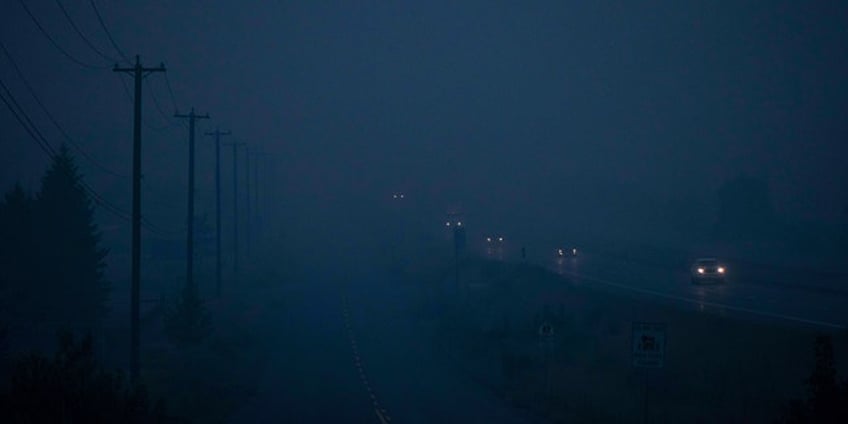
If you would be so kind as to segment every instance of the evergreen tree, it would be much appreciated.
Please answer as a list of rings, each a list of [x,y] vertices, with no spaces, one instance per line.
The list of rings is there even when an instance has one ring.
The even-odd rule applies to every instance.
[[[834,359],[833,343],[830,336],[823,335],[815,338],[815,366],[810,376],[807,380],[808,400],[794,400],[785,406],[779,422],[789,424],[814,423],[829,424],[844,423],[848,422],[848,380],[839,385]]]
[[[160,402],[155,408],[150,406],[144,387],[128,387],[121,373],[104,371],[97,363],[94,354],[92,337],[88,336],[77,343],[68,332],[60,336],[60,348],[52,359],[36,354],[16,360],[12,368],[11,381],[6,392],[0,393],[0,422],[10,423],[152,423],[165,421],[164,407]]]
[[[211,331],[211,326],[208,314],[195,284],[186,284],[173,306],[167,313],[165,317],[165,330],[168,337],[175,343],[181,345],[190,345],[199,343],[208,336]]]
[[[715,229],[716,235],[721,239],[731,241],[763,240],[774,236],[779,229],[775,211],[768,184],[765,180],[746,176],[739,176],[722,184],[718,191],[718,208]]]
[[[839,405],[840,389],[837,379],[837,374],[834,362],[834,355],[832,341],[829,336],[817,336],[815,343],[815,368],[808,379],[809,405],[813,421],[821,423],[842,422],[837,419]]]
[[[36,317],[35,313],[38,309],[34,301],[38,291],[35,285],[34,273],[38,266],[37,259],[37,248],[33,239],[33,200],[23,189],[20,184],[16,184],[4,197],[0,204],[0,314],[0,318],[10,322],[12,317],[21,322],[26,322]]]
[[[40,189],[33,204],[37,223],[35,234],[39,249],[39,284],[43,294],[43,304],[49,312],[49,320],[73,328],[93,328],[104,314],[108,293],[108,286],[103,275],[107,251],[99,246],[100,234],[94,221],[92,202],[82,183],[82,178],[67,148],[62,146],[42,180]]]

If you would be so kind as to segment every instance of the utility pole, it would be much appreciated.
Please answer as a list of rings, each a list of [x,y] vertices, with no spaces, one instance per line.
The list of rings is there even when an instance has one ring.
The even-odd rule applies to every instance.
[[[131,257],[131,341],[130,378],[131,384],[136,385],[139,381],[140,357],[140,309],[139,305],[140,289],[140,238],[141,216],[141,192],[140,188],[141,176],[141,104],[142,80],[150,73],[167,71],[163,64],[155,68],[146,68],[142,66],[138,54],[134,67],[120,68],[115,65],[112,71],[133,74],[134,82],[134,113],[133,136],[132,187]]]
[[[237,159],[237,148],[246,144],[242,142],[226,143],[226,145],[232,147],[233,161],[233,240],[233,250],[234,254],[233,271],[233,279],[238,275],[239,267],[238,242],[238,201],[237,178],[238,174]]]
[[[209,119],[209,115],[196,115],[193,107],[189,114],[184,114],[174,113],[176,118],[189,119],[189,154],[187,220],[186,267],[186,287],[190,287],[194,285],[193,276],[193,263],[194,255],[193,251],[194,237],[194,195],[195,183],[194,179],[195,157],[195,121],[198,119]]]
[[[257,235],[261,234],[261,227],[259,207],[259,167],[260,163],[261,153],[255,151],[254,156],[254,182],[253,186],[254,204],[254,230]]]
[[[251,206],[252,202],[251,193],[251,182],[250,151],[249,147],[245,147],[246,173],[246,221],[245,225],[246,239],[246,252],[247,256],[251,256],[251,221],[252,217],[251,212]]]
[[[216,156],[215,175],[216,197],[216,296],[220,298],[221,294],[221,207],[220,184],[220,136],[231,135],[230,131],[221,132],[217,127],[214,132],[206,132],[205,135],[210,136],[215,135],[215,152]]]

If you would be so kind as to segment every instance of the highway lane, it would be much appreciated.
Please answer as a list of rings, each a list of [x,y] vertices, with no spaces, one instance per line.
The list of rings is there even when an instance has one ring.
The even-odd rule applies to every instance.
[[[553,271],[574,278],[579,282],[590,284],[609,290],[624,291],[709,312],[733,313],[755,319],[769,319],[833,330],[848,327],[848,294],[837,290],[821,290],[819,282],[806,280],[804,275],[796,275],[797,284],[786,284],[787,275],[775,272],[770,277],[768,269],[752,265],[728,263],[728,279],[727,284],[691,285],[688,268],[678,269],[671,266],[601,255],[585,252],[576,258],[550,259],[545,266]],[[775,284],[768,284],[772,278]]]
[[[337,284],[325,278],[319,278],[314,281],[295,283],[282,288],[273,295],[285,300],[282,307],[269,312],[267,318],[268,328],[260,330],[268,339],[269,358],[261,377],[255,397],[241,407],[231,419],[232,423],[279,423],[283,422],[302,423],[365,423],[378,422],[367,393],[363,388],[352,358],[338,295]]]
[[[356,329],[359,349],[368,371],[369,379],[376,389],[380,401],[396,423],[529,423],[538,421],[507,404],[488,389],[471,380],[457,369],[457,365],[440,350],[433,346],[430,338],[414,320],[413,307],[419,294],[416,287],[388,274],[373,274],[345,288],[350,305],[352,320]]]
[[[511,407],[488,390],[457,371],[455,365],[431,344],[431,339],[421,332],[411,313],[417,294],[415,287],[387,274],[363,269],[357,271],[339,263],[340,269],[315,280],[289,286],[279,295],[286,298],[286,306],[270,315],[272,346],[271,359],[263,375],[257,395],[233,417],[232,422],[280,422],[421,423],[444,422],[471,423],[526,423],[535,421]]]

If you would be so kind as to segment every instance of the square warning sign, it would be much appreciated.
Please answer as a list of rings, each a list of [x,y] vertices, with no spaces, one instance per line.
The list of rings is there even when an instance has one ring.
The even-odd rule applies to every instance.
[[[633,367],[661,368],[664,364],[664,355],[666,340],[666,323],[659,323],[634,322],[632,330],[632,355]]]

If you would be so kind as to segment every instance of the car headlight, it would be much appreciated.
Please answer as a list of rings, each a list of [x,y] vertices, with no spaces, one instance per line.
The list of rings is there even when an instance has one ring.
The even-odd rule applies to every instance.
[[[718,272],[723,274],[725,272],[725,268],[723,267],[719,267],[718,270]]]
[[[704,269],[705,268],[697,268],[697,272],[700,274],[703,274],[705,272]]]

